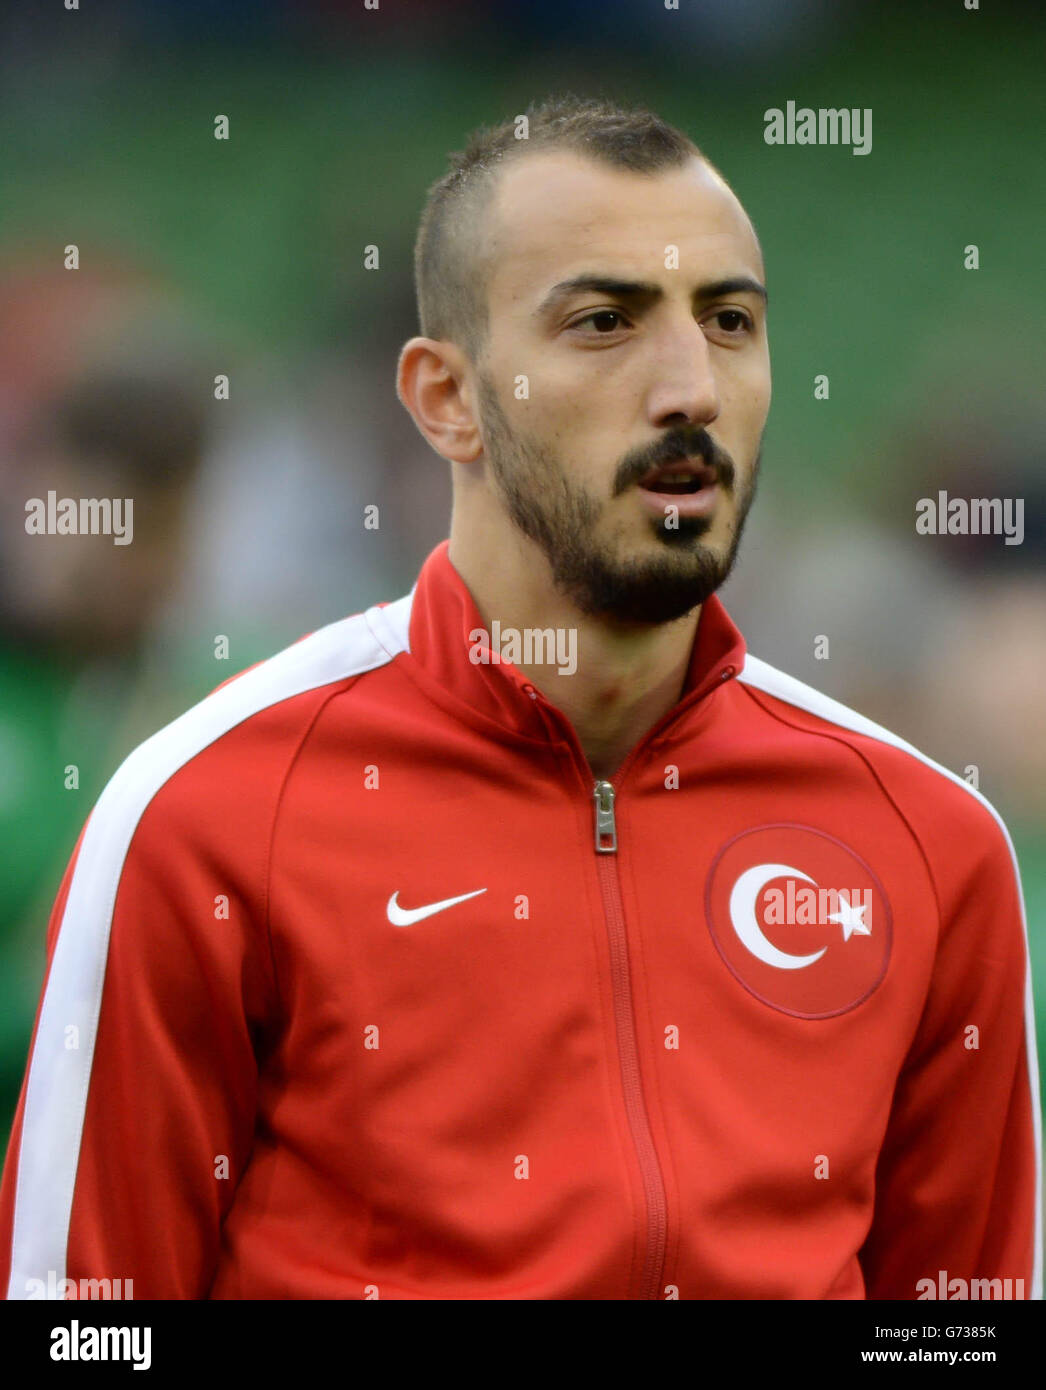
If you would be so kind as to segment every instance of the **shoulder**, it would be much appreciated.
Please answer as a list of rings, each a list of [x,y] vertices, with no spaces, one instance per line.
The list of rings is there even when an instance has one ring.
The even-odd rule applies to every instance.
[[[817,740],[832,739],[856,752],[885,793],[895,800],[904,814],[917,823],[934,823],[937,830],[970,837],[967,848],[974,842],[1002,857],[1016,869],[1016,861],[1010,834],[999,812],[978,789],[899,735],[809,685],[748,654],[738,679],[766,710],[794,732],[795,737],[811,741],[811,755]]]
[[[145,814],[155,807],[150,820],[162,819],[165,828],[190,832],[206,808],[236,809],[237,823],[255,806],[276,796],[286,770],[323,704],[360,678],[389,665],[406,646],[406,624],[409,613],[409,597],[375,607],[325,626],[233,677],[137,747],[113,774],[92,811],[80,847],[80,859],[99,857],[112,864],[121,862]]]

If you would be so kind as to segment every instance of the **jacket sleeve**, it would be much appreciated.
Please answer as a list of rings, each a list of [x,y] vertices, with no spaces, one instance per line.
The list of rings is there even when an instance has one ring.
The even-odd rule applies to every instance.
[[[264,864],[250,819],[260,808],[237,809],[227,789],[236,779],[215,777],[215,754],[208,753],[181,769],[141,806],[135,770],[120,769],[92,812],[66,873],[49,924],[46,976],[0,1189],[0,1271],[9,1299],[87,1296],[80,1281],[110,1281],[115,1297],[205,1299],[214,1276],[223,1222],[251,1151],[257,1087],[257,1047],[274,1006],[270,959],[253,897]]]
[[[890,1118],[877,1165],[874,1219],[861,1256],[867,1298],[904,1300],[943,1297],[1041,1298],[1040,1104],[1026,932],[1017,866],[1007,832],[987,805],[964,792],[928,827],[924,843],[940,906],[937,954],[923,1015],[896,1086]]]

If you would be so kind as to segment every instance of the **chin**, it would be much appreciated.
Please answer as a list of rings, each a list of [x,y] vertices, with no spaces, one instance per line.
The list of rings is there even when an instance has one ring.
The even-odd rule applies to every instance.
[[[601,567],[586,573],[582,582],[571,585],[573,599],[584,612],[632,624],[657,625],[681,619],[705,602],[725,580],[729,566],[715,550],[693,546],[686,555],[673,556],[661,545],[659,554],[646,549],[609,569]]]

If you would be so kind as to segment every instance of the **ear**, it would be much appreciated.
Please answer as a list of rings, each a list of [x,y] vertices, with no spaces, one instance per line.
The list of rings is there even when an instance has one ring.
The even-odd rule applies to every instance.
[[[473,394],[468,380],[467,359],[453,343],[415,336],[405,344],[400,353],[397,372],[397,395],[421,433],[437,453],[451,462],[470,463],[480,456],[483,447],[478,422],[473,407]]]

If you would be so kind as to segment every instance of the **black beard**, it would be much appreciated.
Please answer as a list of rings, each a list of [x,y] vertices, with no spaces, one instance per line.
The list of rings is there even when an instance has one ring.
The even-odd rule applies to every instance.
[[[602,509],[585,490],[574,487],[550,450],[512,434],[491,381],[481,373],[479,383],[482,433],[495,484],[516,527],[539,547],[549,563],[554,585],[588,616],[609,617],[625,623],[654,625],[676,620],[705,602],[725,581],[732,570],[747,515],[754,497],[761,455],[757,455],[750,475],[738,497],[735,529],[727,555],[723,557],[695,542],[710,528],[710,519],[678,517],[672,529],[656,516],[651,518],[652,531],[664,545],[663,555],[617,563],[592,540]],[[616,492],[648,471],[650,462],[630,455],[619,469]],[[725,455],[720,455],[720,481],[727,492],[733,492],[734,468]]]

